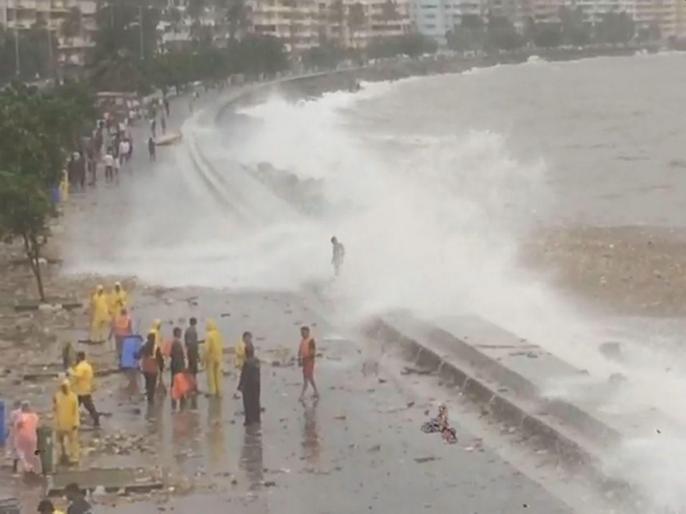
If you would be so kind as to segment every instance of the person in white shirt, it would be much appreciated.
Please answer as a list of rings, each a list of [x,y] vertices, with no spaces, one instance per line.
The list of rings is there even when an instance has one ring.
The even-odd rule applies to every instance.
[[[120,158],[114,158],[113,161],[114,165],[113,170],[114,170],[114,174],[117,180],[118,180],[119,176],[119,172],[121,165],[121,163]]]
[[[105,155],[103,161],[105,169],[105,177],[106,181],[112,181],[113,176],[115,161],[111,147],[108,147]]]
[[[123,166],[128,160],[129,156],[130,144],[127,139],[122,139],[119,144],[119,157],[120,165]]]

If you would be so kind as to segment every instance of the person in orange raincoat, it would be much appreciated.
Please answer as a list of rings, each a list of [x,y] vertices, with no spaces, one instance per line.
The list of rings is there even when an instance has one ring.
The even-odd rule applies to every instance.
[[[39,472],[40,464],[37,454],[37,430],[39,422],[38,415],[32,411],[29,402],[23,401],[21,408],[21,412],[14,425],[16,450],[22,470],[26,473],[35,473]]]
[[[314,397],[318,399],[319,395],[314,379],[314,372],[316,352],[316,344],[314,339],[310,334],[310,328],[304,325],[301,329],[301,340],[298,352],[298,361],[303,371],[303,386],[300,397],[301,401],[304,397],[305,393],[309,384],[313,385]]]

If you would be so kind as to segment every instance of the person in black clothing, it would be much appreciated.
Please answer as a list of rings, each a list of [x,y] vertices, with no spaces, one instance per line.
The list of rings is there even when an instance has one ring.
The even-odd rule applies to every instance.
[[[66,486],[65,491],[69,504],[67,511],[67,514],[92,514],[92,507],[85,499],[83,494],[79,487],[76,483],[72,483]]]
[[[156,144],[154,138],[149,136],[148,143],[149,158],[151,162],[152,162],[156,160]]]
[[[247,343],[245,349],[246,355],[246,359],[242,369],[238,389],[242,394],[245,418],[244,425],[248,426],[261,423],[261,417],[260,392],[261,385],[260,380],[260,362],[255,356],[255,351],[252,343]]]
[[[154,402],[156,387],[160,365],[163,370],[163,357],[159,348],[155,344],[155,332],[149,332],[147,339],[141,350],[141,366],[145,381],[146,396],[149,404]]]
[[[173,339],[170,352],[170,368],[171,378],[170,383],[172,388],[174,382],[174,378],[176,374],[184,372],[186,367],[184,351],[183,345],[181,341],[182,331],[178,326],[173,329]],[[172,399],[171,401],[173,410],[176,407],[176,400]],[[180,401],[183,405],[183,400]]]
[[[186,330],[184,336],[185,348],[186,346],[187,364],[188,371],[195,378],[197,378],[199,357],[199,344],[197,330],[197,318],[191,317],[189,321],[189,326]]]

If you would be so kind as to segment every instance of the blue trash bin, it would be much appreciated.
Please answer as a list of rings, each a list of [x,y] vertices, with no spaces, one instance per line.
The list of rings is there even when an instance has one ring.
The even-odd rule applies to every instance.
[[[6,442],[8,430],[6,426],[5,419],[5,404],[3,400],[0,400],[0,446],[4,446]]]

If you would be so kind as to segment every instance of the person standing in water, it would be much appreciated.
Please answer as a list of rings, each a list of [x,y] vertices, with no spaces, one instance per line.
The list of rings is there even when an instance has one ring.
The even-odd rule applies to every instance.
[[[316,344],[314,339],[310,334],[310,328],[304,325],[301,329],[301,340],[298,352],[298,361],[303,371],[303,386],[300,397],[302,401],[309,384],[312,385],[314,391],[313,398],[319,398],[319,394],[314,379],[314,373],[316,350]]]
[[[261,413],[260,394],[261,390],[260,369],[260,362],[255,356],[254,346],[250,342],[246,342],[245,347],[245,361],[242,367],[238,389],[242,394],[245,420],[243,425],[248,426],[261,423]],[[250,335],[249,339],[251,339],[250,332],[245,333]]]
[[[334,267],[335,276],[339,276],[341,267],[343,263],[345,255],[345,249],[342,243],[339,242],[335,235],[331,238],[332,248],[332,263]]]

